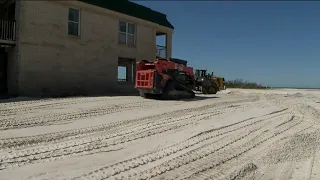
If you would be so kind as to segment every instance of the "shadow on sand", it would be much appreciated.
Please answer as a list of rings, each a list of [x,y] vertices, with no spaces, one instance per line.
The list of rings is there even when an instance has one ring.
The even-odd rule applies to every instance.
[[[65,98],[90,97],[105,97],[124,96],[139,96],[139,94],[137,93],[105,93],[103,94],[84,95],[78,94],[80,95],[70,95],[64,94],[66,95],[52,96],[32,96],[28,97],[16,96],[4,95],[0,95],[0,103],[7,103],[16,102],[29,101],[33,101],[51,99],[60,99]]]
[[[196,94],[196,97],[192,99],[184,99],[181,101],[198,101],[210,99],[215,99],[220,97],[214,96],[197,96]]]
[[[198,101],[210,99],[215,99],[220,97],[214,96],[208,96],[201,94],[203,96],[198,96],[200,95],[196,93],[195,96],[196,94],[195,98],[182,98],[176,99],[172,98],[166,99],[156,98],[158,97],[150,98],[147,99],[153,99],[161,101],[183,101],[187,102]]]
[[[4,95],[0,95],[0,103],[20,102],[25,101],[33,101],[51,99],[71,98],[82,97],[105,97],[124,96],[135,96],[140,97],[139,93],[104,93],[106,94],[87,95],[70,95],[52,96],[48,96],[28,97],[14,96]],[[220,97],[212,96],[207,96],[200,93],[196,93],[196,97],[191,99],[192,98],[180,99],[172,99],[164,100],[158,99],[156,100],[167,101],[187,101],[185,102],[194,101],[199,101],[209,99],[213,99],[218,98]]]

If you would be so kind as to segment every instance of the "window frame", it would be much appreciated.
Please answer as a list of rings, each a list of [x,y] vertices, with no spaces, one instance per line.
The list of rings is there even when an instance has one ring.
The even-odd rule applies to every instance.
[[[119,19],[118,32],[118,44],[125,45],[133,47],[136,47],[137,28],[137,24],[131,22],[120,20]],[[121,23],[125,23],[126,27],[126,32],[124,32],[120,31],[120,25]],[[134,34],[130,33],[129,32],[129,24],[132,25],[134,25],[134,29],[135,33]],[[120,34],[125,34],[125,43],[121,43],[120,40]],[[133,36],[133,44],[128,44],[128,38],[129,34],[131,36]]]
[[[73,36],[80,37],[81,33],[81,9],[72,7],[69,7],[68,10],[68,18],[67,33],[69,36]],[[70,9],[72,9],[77,10],[79,19],[78,18],[78,22],[70,20],[69,17]],[[73,34],[70,34],[69,31],[69,23],[79,24],[78,25],[78,31],[77,35]]]

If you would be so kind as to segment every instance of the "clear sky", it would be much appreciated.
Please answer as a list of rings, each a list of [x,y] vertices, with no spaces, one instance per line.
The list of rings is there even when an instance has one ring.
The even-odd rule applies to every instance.
[[[214,71],[216,75],[224,76],[227,80],[239,78],[264,84],[274,86],[306,87],[311,88],[320,86],[320,2],[297,2],[277,2],[273,1],[257,2],[250,1],[246,2],[190,1],[173,1],[133,1],[135,2],[166,14],[168,19],[173,25],[175,29],[173,37],[173,57],[180,58],[188,60],[189,64],[197,68],[204,68]]]

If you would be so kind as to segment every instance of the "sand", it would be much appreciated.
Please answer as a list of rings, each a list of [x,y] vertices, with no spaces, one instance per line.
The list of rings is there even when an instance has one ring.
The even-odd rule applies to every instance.
[[[229,89],[214,95],[198,95],[195,100],[173,101],[163,101],[149,100],[134,96],[66,98],[41,100],[28,100],[0,103],[0,179],[14,180],[25,179],[140,179],[177,179],[252,180],[256,179],[263,180],[277,179],[316,180],[320,179],[320,91],[310,90],[279,89],[275,90],[255,90]]]

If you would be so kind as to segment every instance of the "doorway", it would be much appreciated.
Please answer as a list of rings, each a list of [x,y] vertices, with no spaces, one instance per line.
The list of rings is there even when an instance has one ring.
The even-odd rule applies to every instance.
[[[0,95],[6,95],[8,93],[7,82],[7,68],[8,60],[7,51],[6,53],[5,48],[1,48],[0,46]]]

